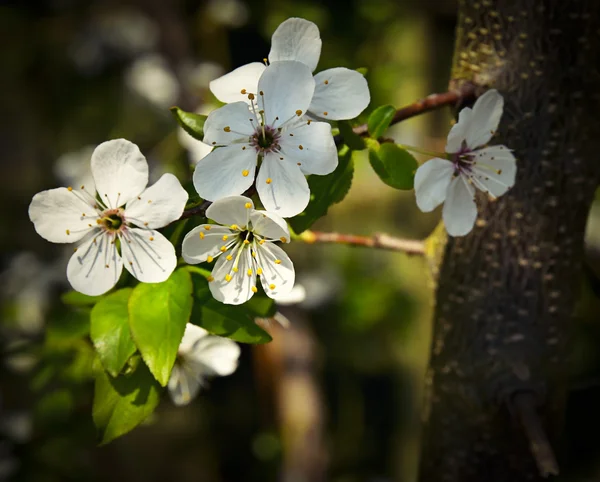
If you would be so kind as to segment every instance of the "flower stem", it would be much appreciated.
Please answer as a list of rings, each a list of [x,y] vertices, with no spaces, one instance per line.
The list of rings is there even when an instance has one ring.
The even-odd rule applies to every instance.
[[[348,234],[320,232],[308,230],[293,238],[294,240],[303,242],[308,244],[321,243],[343,244],[348,245],[382,249],[387,250],[404,252],[410,255],[425,255],[425,242],[418,240],[412,240],[397,238],[384,234],[376,234],[372,236],[363,236]]]

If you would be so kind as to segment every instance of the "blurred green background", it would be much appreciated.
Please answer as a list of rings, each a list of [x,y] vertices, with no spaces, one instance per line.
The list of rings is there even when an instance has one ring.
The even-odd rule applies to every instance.
[[[271,32],[286,18],[297,15],[318,23],[324,44],[318,70],[339,66],[367,68],[373,107],[383,104],[402,105],[447,87],[457,9],[455,0],[286,1],[262,0],[151,0],[107,1],[45,0],[0,4],[2,106],[0,198],[0,244],[2,248],[2,356],[0,372],[0,480],[36,481],[215,481],[356,482],[414,481],[418,460],[418,431],[421,408],[421,386],[427,360],[433,295],[426,260],[399,254],[356,248],[294,244],[288,248],[309,298],[303,304],[281,308],[293,324],[287,331],[271,324],[274,342],[267,346],[244,346],[239,370],[230,377],[215,380],[188,408],[176,408],[166,397],[150,421],[108,446],[98,447],[91,416],[93,351],[87,338],[88,318],[62,308],[58,295],[68,289],[64,275],[69,252],[38,237],[27,217],[27,207],[35,192],[71,183],[85,176],[92,148],[105,140],[122,136],[138,144],[150,163],[153,179],[168,171],[187,181],[198,152],[179,131],[167,108],[175,104],[187,110],[208,109],[212,101],[207,82],[233,68],[268,56]],[[416,209],[413,192],[398,192],[378,181],[363,153],[357,154],[353,186],[345,201],[333,207],[314,229],[361,234],[383,232],[421,240],[434,229],[440,213],[423,215]],[[574,371],[585,395],[571,411],[594,406],[599,360],[596,350],[599,332],[594,284],[583,281],[584,293],[578,312],[581,328],[573,359]],[[442,151],[452,113],[442,110],[395,126],[391,134],[400,142]],[[570,465],[592,474],[597,445],[582,437],[577,415],[569,430]],[[590,241],[600,238],[600,225],[592,215]],[[588,428],[600,421],[587,417]],[[595,281],[593,265],[587,273]]]

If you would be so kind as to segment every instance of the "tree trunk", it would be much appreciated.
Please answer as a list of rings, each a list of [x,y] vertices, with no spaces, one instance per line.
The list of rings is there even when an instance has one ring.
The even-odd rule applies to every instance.
[[[448,238],[439,270],[430,370],[427,382],[428,403],[420,474],[422,482],[515,482],[536,480],[555,471],[549,446],[557,447],[567,389],[567,370],[572,318],[579,283],[586,220],[600,177],[600,53],[600,0],[461,0],[451,86],[455,87],[468,80],[482,89],[496,88],[504,95],[505,107],[498,135],[491,142],[513,148],[518,163],[517,184],[497,202],[479,198],[480,214],[475,229],[466,237]],[[544,432],[551,444],[544,448]]]

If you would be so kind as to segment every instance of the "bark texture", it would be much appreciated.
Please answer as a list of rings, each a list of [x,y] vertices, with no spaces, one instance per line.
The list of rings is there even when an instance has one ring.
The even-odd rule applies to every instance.
[[[456,46],[451,87],[470,81],[482,89],[497,88],[505,97],[505,109],[499,132],[491,144],[503,144],[514,150],[519,163],[515,188],[496,202],[480,199],[480,215],[475,229],[466,237],[448,239],[439,265],[432,349],[427,386],[428,399],[421,465],[420,482],[513,482],[542,480],[518,414],[514,395],[525,392],[533,402],[543,428],[556,450],[564,407],[571,321],[579,283],[586,219],[600,176],[600,0],[464,0],[460,2]]]

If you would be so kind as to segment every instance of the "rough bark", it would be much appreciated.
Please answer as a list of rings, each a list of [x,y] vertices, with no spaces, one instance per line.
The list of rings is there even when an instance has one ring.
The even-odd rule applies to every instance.
[[[505,114],[493,144],[504,144],[514,150],[518,161],[517,183],[508,194],[494,202],[481,198],[477,227],[466,237],[448,239],[439,268],[430,370],[427,383],[428,400],[420,475],[422,482],[516,482],[542,479],[527,434],[545,431],[556,450],[567,389],[567,368],[572,315],[579,283],[586,219],[600,176],[600,76],[600,0],[464,0],[460,2],[452,88],[468,80],[484,90],[494,86],[505,96]],[[542,425],[525,431],[522,420],[538,413]],[[534,406],[522,411],[521,403],[514,403],[517,393],[525,393]]]

